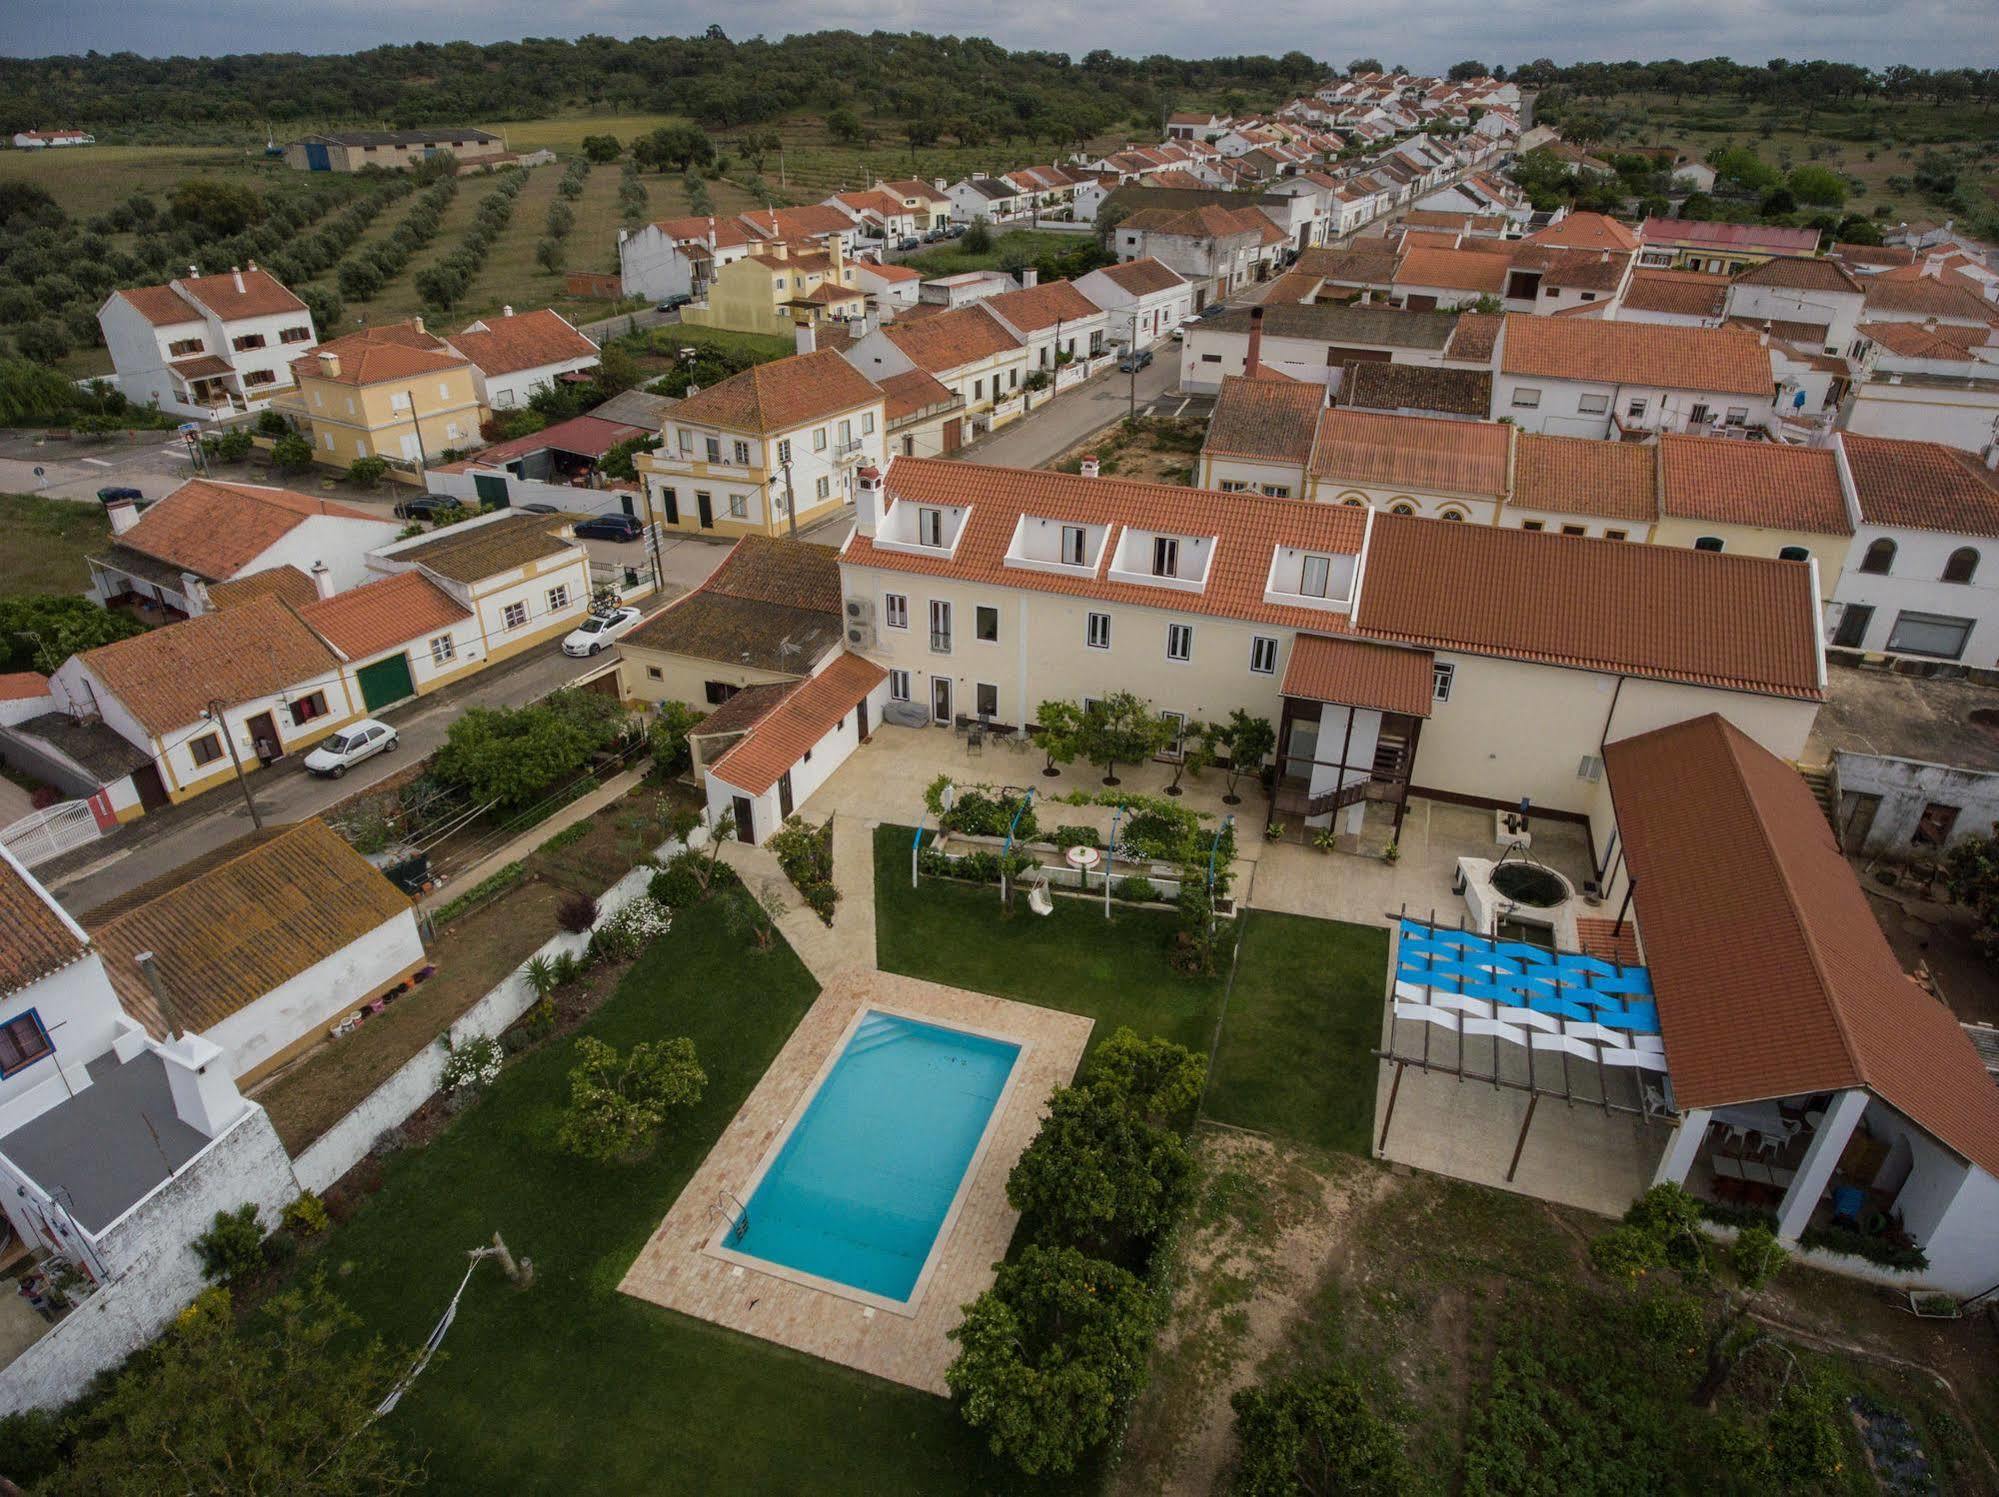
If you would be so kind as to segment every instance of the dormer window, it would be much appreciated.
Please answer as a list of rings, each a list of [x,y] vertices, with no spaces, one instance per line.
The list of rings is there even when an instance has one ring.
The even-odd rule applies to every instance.
[[[918,510],[918,540],[921,545],[939,547],[943,546],[942,529],[942,513],[940,509],[924,507]]]
[[[1077,566],[1086,565],[1087,536],[1083,526],[1062,526],[1061,544],[1061,559],[1065,564]]]
[[[1177,538],[1165,536],[1154,536],[1153,544],[1152,574],[1158,577],[1178,577],[1179,543]]]
[[[1303,557],[1300,592],[1308,596],[1323,598],[1327,596],[1331,567],[1331,557],[1309,554]]]

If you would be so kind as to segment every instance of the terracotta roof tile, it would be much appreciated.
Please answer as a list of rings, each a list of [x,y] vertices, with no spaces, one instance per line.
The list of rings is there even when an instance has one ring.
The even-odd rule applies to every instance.
[[[217,610],[233,607],[260,597],[274,596],[295,608],[318,599],[318,591],[311,577],[297,566],[287,564],[246,575],[235,580],[214,582],[208,588],[210,604]]]
[[[1506,286],[1510,263],[1501,256],[1469,250],[1413,248],[1403,254],[1396,271],[1394,283],[1399,288],[1418,287],[1497,295]]]
[[[1913,265],[1916,251],[1907,246],[1874,246],[1835,242],[1827,253],[1831,256],[1849,265],[1882,268],[1890,268]]]
[[[1321,413],[1310,472],[1325,483],[1404,488],[1497,499],[1506,489],[1508,442],[1512,428],[1502,424],[1358,411],[1340,408]]]
[[[441,341],[409,328],[383,327],[349,335],[325,344],[291,363],[295,377],[319,379],[349,385],[362,386],[465,368],[470,362],[465,356],[450,352]],[[338,373],[329,372],[324,355],[335,355],[340,366]]]
[[[234,273],[227,273],[184,279],[178,282],[180,288],[225,321],[307,311],[305,304],[272,275],[253,266],[241,272],[242,290],[238,290]]]
[[[0,701],[26,700],[47,695],[49,690],[47,677],[36,671],[0,673]]]
[[[887,676],[887,668],[843,649],[822,671],[802,682],[708,769],[710,774],[751,796],[763,794]]]
[[[1863,288],[1845,268],[1832,260],[1813,257],[1779,256],[1744,270],[1734,278],[1737,283],[1830,293],[1860,294]]]
[[[1423,414],[1450,414],[1485,420],[1491,411],[1492,374],[1487,370],[1369,361],[1346,365],[1337,402],[1342,409]]]
[[[484,320],[449,338],[451,345],[487,376],[514,373],[581,359],[596,359],[598,346],[552,309],[539,310]]]
[[[196,722],[212,699],[233,703],[277,693],[336,671],[336,661],[327,647],[276,598],[266,596],[223,611],[202,615],[87,651],[79,657],[149,732],[165,736]]]
[[[689,734],[690,738],[744,733],[769,712],[798,685],[797,680],[748,686],[737,691],[713,711],[703,715]]]
[[[379,523],[382,517],[363,510],[284,489],[193,478],[147,509],[134,526],[114,537],[118,544],[211,581],[228,580],[311,516]]]
[[[1670,434],[1660,438],[1661,506],[1665,514],[1704,521],[1842,536],[1853,534],[1839,477],[1837,456],[1828,448],[1810,448],[1765,442],[1749,442]]]
[[[712,231],[717,249],[731,248],[762,241],[765,236],[753,234],[732,217],[689,216],[657,221],[652,225],[674,242],[699,241],[705,246]]]
[[[168,284],[122,289],[112,294],[124,299],[148,321],[156,326],[175,326],[202,320],[202,313],[182,299]]]
[[[350,661],[357,661],[396,646],[425,639],[468,621],[473,616],[435,584],[418,572],[403,572],[297,608],[298,616]]]
[[[1040,470],[975,467],[947,460],[894,457],[884,485],[888,498],[972,506],[954,557],[919,555],[877,547],[857,532],[847,541],[842,561],[920,575],[957,577],[1012,588],[1080,596],[1327,631],[1343,628],[1341,617],[1313,608],[1268,604],[1263,598],[1274,546],[1282,544],[1341,554],[1358,553],[1366,517],[1359,509],[1102,477],[1094,479]],[[1218,537],[1207,586],[1201,593],[1107,580],[1104,575],[1116,536],[1108,542],[1105,565],[1094,578],[1080,578],[1006,566],[1003,559],[1020,515],[1090,524],[1149,527],[1180,535]]]
[[[1790,562],[1382,514],[1375,515],[1355,622],[1355,632],[1419,645],[1810,700],[1820,698],[1817,601],[1808,568]]]
[[[471,583],[549,557],[583,550],[577,544],[558,533],[569,523],[561,517],[527,513],[509,513],[450,526],[391,554],[394,561],[419,563],[449,580]]]
[[[1644,244],[1773,255],[1806,256],[1816,254],[1821,238],[1820,230],[1657,217],[1646,218],[1638,234]]]
[[[913,322],[899,321],[888,326],[883,332],[890,342],[920,368],[934,374],[943,374],[1022,347],[1020,340],[977,304]]]
[[[1650,524],[1657,516],[1657,450],[1656,446],[1522,432],[1516,440],[1511,506],[1553,513],[1590,516]]]
[[[1152,257],[1143,257],[1138,259],[1100,268],[1100,273],[1121,289],[1133,296],[1143,296],[1163,292],[1186,284],[1185,279]]]
[[[1583,954],[1624,966],[1641,965],[1643,960],[1636,924],[1628,919],[1623,921],[1599,916],[1581,916],[1576,919],[1577,946]]]
[[[1611,743],[1605,755],[1647,965],[1652,978],[1676,1101],[1684,1110],[1864,1086],[1987,1172],[1999,1172],[1999,1093],[1951,1011],[1905,975],[1810,789],[1794,769],[1715,714]]]
[[[830,547],[748,534],[736,542],[720,567],[698,588],[649,618],[623,639],[627,646],[726,662],[789,674],[804,674],[840,639],[843,595],[835,552]]]
[[[958,403],[957,394],[924,370],[912,370],[902,374],[884,377],[876,382],[885,397],[885,420],[891,424],[926,411]]]
[[[1971,350],[1988,342],[1989,328],[1947,323],[1928,324],[1909,321],[1883,321],[1859,323],[1858,331],[1895,357],[1973,363],[1977,359]]]
[[[1624,225],[1602,214],[1591,212],[1575,212],[1525,238],[1523,242],[1529,245],[1550,245],[1576,249],[1624,251],[1636,251],[1641,237]]]
[[[135,956],[153,951],[157,972],[181,1022],[198,1031],[208,1029],[410,910],[411,901],[317,817],[243,838],[92,913],[91,932],[122,1005],[160,1039],[167,1026]]]
[[[1324,386],[1298,382],[1274,382],[1226,376],[1209,424],[1203,452],[1303,466],[1309,461],[1316,434],[1318,414],[1324,405]]]
[[[1634,271],[1621,304],[1633,311],[1647,311],[1716,320],[1724,314],[1730,281],[1728,277],[1703,273],[1640,267]]]
[[[1103,317],[1103,311],[1068,280],[1058,280],[986,298],[983,304],[1022,332],[1037,331],[1063,323]]]
[[[1965,287],[1945,284],[1930,278],[1894,279],[1889,274],[1872,278],[1866,285],[1864,311],[1869,320],[1886,320],[1883,314],[1894,313],[1951,320],[1959,323],[1992,325],[1999,322],[1999,309]]]
[[[1334,249],[1316,248],[1303,251],[1294,265],[1292,273],[1313,275],[1325,280],[1358,287],[1388,287],[1395,279],[1399,258],[1396,252],[1385,248],[1360,248]]]
[[[740,215],[738,219],[754,233],[764,237],[780,239],[815,238],[853,232],[855,227],[851,219],[837,208],[822,203],[798,207],[757,210]]]
[[[1430,714],[1434,692],[1432,652],[1345,637],[1299,634],[1295,639],[1281,690],[1283,696],[1405,714],[1427,719]]]
[[[1656,324],[1507,315],[1501,338],[1501,370],[1509,374],[1611,384],[1626,384],[1692,391],[1724,392],[1769,398],[1774,388],[1769,350],[1750,334],[1729,328],[1715,329]]]
[[[783,432],[879,401],[882,396],[875,384],[849,364],[837,350],[827,349],[755,365],[682,400],[672,414],[676,422],[767,434]]]
[[[1445,357],[1454,360],[1490,364],[1503,321],[1502,317],[1496,314],[1462,313],[1445,349]]]
[[[0,995],[10,995],[66,967],[86,954],[86,943],[50,895],[8,853],[0,852]],[[57,1023],[61,1015],[45,1014],[44,1022]]]
[[[1938,443],[1869,436],[1847,431],[1836,438],[1843,448],[1862,519],[1871,524],[1983,536],[1999,536],[1999,480],[1980,466],[1971,455]]]

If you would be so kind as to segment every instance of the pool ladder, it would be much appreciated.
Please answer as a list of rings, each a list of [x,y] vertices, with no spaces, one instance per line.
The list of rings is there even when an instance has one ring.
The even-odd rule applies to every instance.
[[[739,1242],[749,1229],[749,1215],[746,1205],[730,1191],[724,1189],[719,1191],[718,1200],[712,1208],[723,1216],[728,1226],[728,1235],[731,1241]]]

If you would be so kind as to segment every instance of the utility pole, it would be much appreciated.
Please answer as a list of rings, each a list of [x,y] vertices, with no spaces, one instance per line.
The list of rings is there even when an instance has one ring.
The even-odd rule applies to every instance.
[[[795,492],[793,484],[791,463],[788,458],[782,465],[785,477],[785,486],[787,503],[789,539],[797,540],[796,505]]]
[[[404,393],[410,404],[411,420],[419,451],[419,474],[420,478],[427,470],[427,455],[425,451],[417,409],[414,399],[413,391],[406,389]],[[427,490],[427,479],[425,485]]]
[[[1131,334],[1129,342],[1129,354],[1130,370],[1128,420],[1135,422],[1136,412],[1136,381],[1138,370],[1138,349],[1137,338],[1138,312],[1135,306],[1131,312]]]
[[[263,823],[249,786],[232,731],[224,713],[224,704],[218,699],[210,701],[203,715],[216,724],[228,750],[236,779],[256,829],[263,830]]]
[[[655,577],[655,593],[662,591],[664,586],[663,571],[657,522],[655,516],[652,487],[648,479],[640,475],[640,483],[645,505],[648,532]]]

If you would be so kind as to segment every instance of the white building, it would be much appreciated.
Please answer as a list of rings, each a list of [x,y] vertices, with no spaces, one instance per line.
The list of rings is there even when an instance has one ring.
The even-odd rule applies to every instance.
[[[1018,417],[1025,410],[1021,384],[1030,372],[1026,342],[981,302],[917,320],[900,322],[867,334],[840,352],[849,363],[876,384],[917,371],[929,374],[962,403],[963,437],[969,441]]]
[[[196,419],[217,419],[263,408],[271,396],[292,386],[291,362],[316,347],[317,337],[306,305],[253,261],[247,269],[234,268],[225,275],[200,276],[195,270],[164,284],[112,292],[97,312],[99,325],[113,362],[117,387],[133,402]]]
[[[1703,431],[1766,426],[1773,417],[1778,390],[1769,347],[1755,334],[1732,328],[1709,329],[1657,324],[1510,314],[1504,318],[1497,345],[1493,416],[1512,419],[1525,430],[1607,439],[1629,431]]]
[[[1773,333],[1801,346],[1842,358],[1851,357],[1865,299],[1863,287],[1842,267],[1832,260],[1777,257],[1751,267],[1734,276],[1728,293],[1726,315],[1754,326],[1770,323]]]
[[[1033,268],[1023,271],[1023,288],[988,299],[983,305],[1025,344],[1029,370],[1055,372],[1075,365],[1079,376],[1086,364],[1105,355],[1113,344],[1116,330],[1110,325],[1109,315],[1068,280],[1039,284]]]
[[[474,387],[481,404],[496,412],[527,405],[535,393],[552,387],[565,376],[582,374],[598,366],[600,347],[551,308],[516,315],[509,305],[498,318],[481,320],[446,338],[445,343],[472,363]]]
[[[623,294],[661,301],[671,298],[698,298],[704,295],[717,269],[749,254],[764,239],[730,217],[695,216],[654,222],[633,230],[620,229],[618,245]]]
[[[454,657],[476,646],[477,656],[489,665],[573,630],[589,611],[593,592],[589,553],[561,517],[505,510],[463,521],[444,530],[383,546],[369,555],[370,570],[383,577],[415,570],[423,575],[471,617],[447,644]]]
[[[1347,363],[1380,360],[1429,366],[1443,365],[1460,319],[1452,312],[1408,311],[1385,305],[1274,304],[1232,309],[1188,326],[1181,350],[1180,388],[1190,393],[1217,393],[1225,376],[1246,374],[1251,367],[1316,384],[1335,385]]]
[[[1076,288],[1109,314],[1109,327],[1119,343],[1128,347],[1147,348],[1164,339],[1194,314],[1194,288],[1182,277],[1161,262],[1147,258],[1099,268],[1075,280]]]
[[[899,264],[860,261],[853,266],[856,286],[869,295],[871,307],[885,320],[892,319],[897,312],[918,304],[921,280],[920,273]]]

